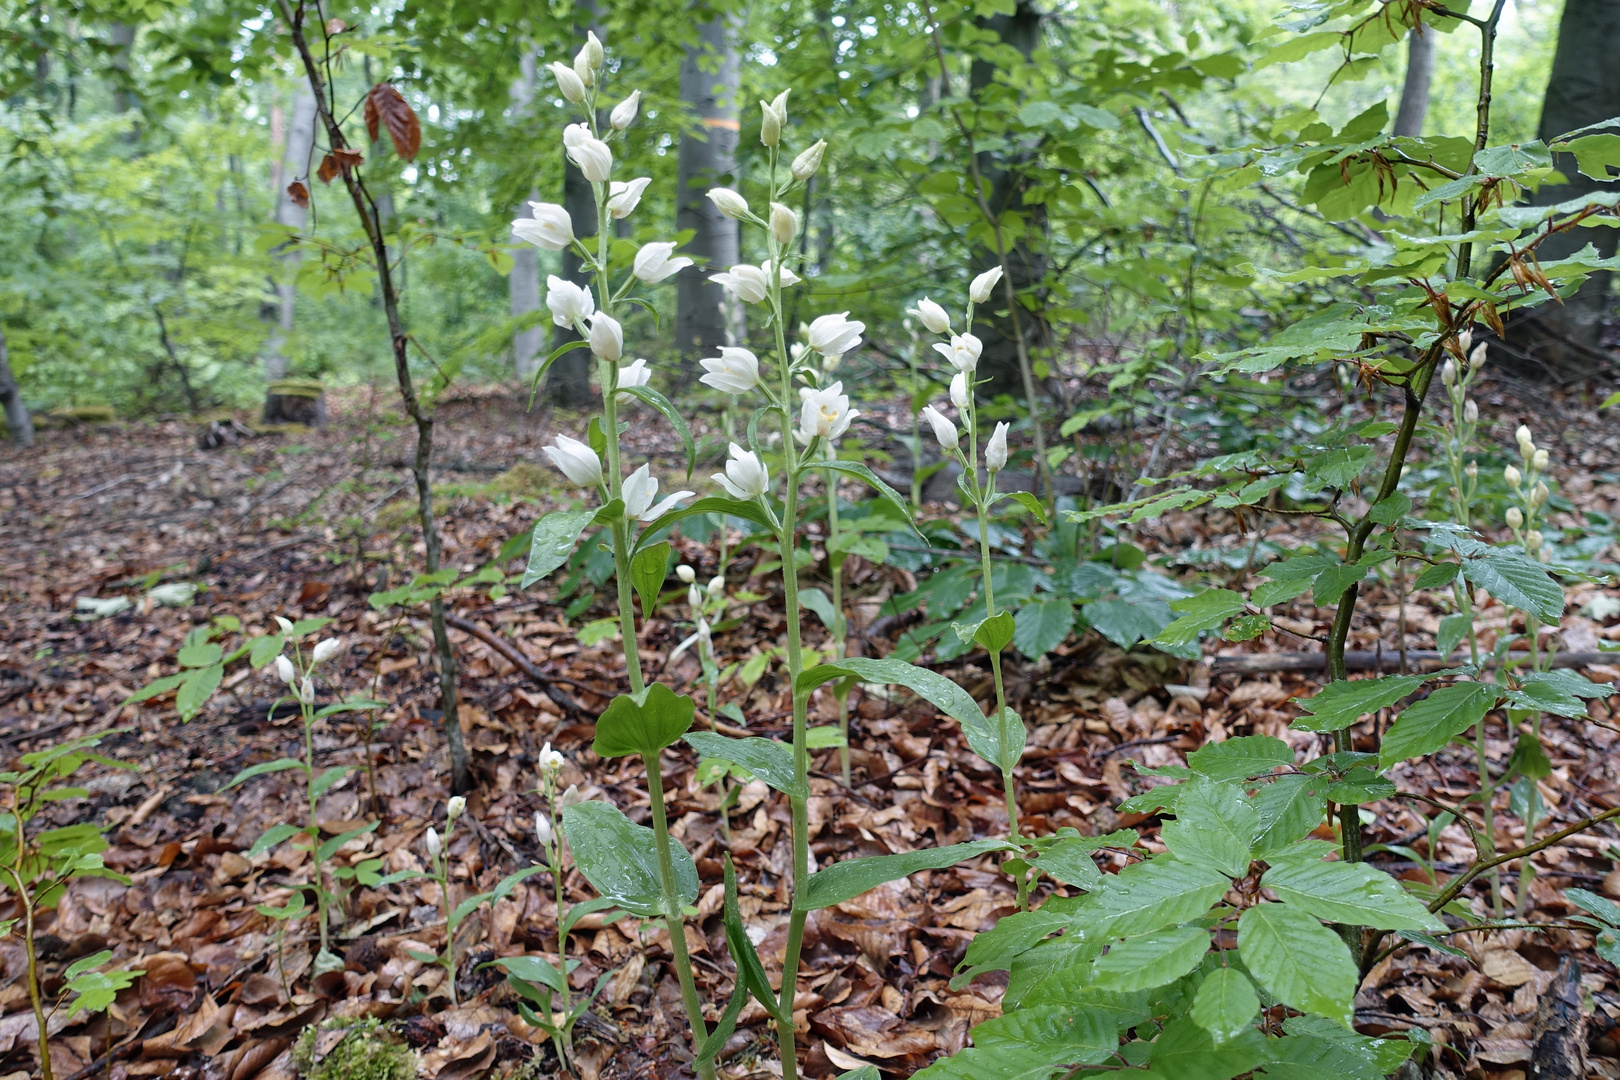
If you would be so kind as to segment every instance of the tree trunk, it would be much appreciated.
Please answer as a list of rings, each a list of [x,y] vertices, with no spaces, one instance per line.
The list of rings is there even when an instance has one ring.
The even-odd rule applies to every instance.
[[[1408,34],[1408,60],[1401,97],[1392,133],[1398,136],[1420,137],[1429,105],[1430,88],[1433,74],[1438,33],[1431,27],[1421,26]]]
[[[682,133],[678,152],[677,231],[691,230],[694,236],[682,250],[698,263],[677,275],[676,345],[685,365],[695,370],[695,360],[742,336],[740,314],[730,310],[724,290],[707,281],[708,275],[740,262],[738,222],[722,215],[707,197],[709,188],[736,185],[740,74],[731,25],[723,15],[699,26],[698,40],[687,49],[680,69],[680,100],[700,128]]]
[[[279,179],[287,182],[276,193],[275,223],[301,232],[307,223],[307,210],[293,199],[286,189],[295,180],[300,180],[307,188],[310,182],[310,166],[316,116],[316,100],[306,86],[294,91],[290,122],[286,132],[284,153]],[[293,329],[296,297],[296,273],[301,257],[301,247],[289,242],[277,250],[276,259],[274,322],[267,342],[264,359],[264,371],[267,382],[274,382],[287,377],[289,361],[284,352],[286,342]]]
[[[1045,253],[1027,238],[1044,236],[1047,226],[1044,207],[1022,205],[1022,191],[1027,181],[1023,171],[1033,151],[1015,146],[1003,152],[980,151],[976,163],[987,190],[983,194],[991,212],[999,219],[1012,212],[1025,217],[1024,237],[1006,251],[1007,275],[1015,291],[1021,293],[1044,278],[1047,267]],[[999,287],[993,300],[984,307],[976,332],[984,343],[977,375],[986,382],[982,391],[989,395],[1007,393],[1022,397],[1025,390],[1019,358],[1019,349],[1011,316],[997,314],[1005,301]],[[1030,0],[1021,0],[1013,14],[992,16],[979,22],[1028,59],[1040,42],[1043,15]],[[973,63],[970,74],[970,94],[977,99],[993,82],[997,66],[980,58]],[[1026,312],[1018,321],[1026,352],[1033,348],[1038,337],[1034,317]],[[976,272],[999,264],[997,251],[981,248],[976,254]]]
[[[541,303],[538,247],[528,243],[518,243],[512,250],[513,266],[508,278],[511,315],[520,317],[539,310]],[[512,340],[516,376],[525,383],[531,381],[540,364],[545,335],[542,324],[519,329]],[[531,48],[520,59],[520,75],[511,88],[515,112],[521,120],[530,120],[537,83],[537,52]],[[531,189],[529,197],[517,210],[518,217],[532,217],[529,202],[540,200],[538,190]]]
[[[120,21],[110,24],[109,39],[113,52],[110,66],[112,70],[112,105],[115,113],[122,114],[128,111],[134,104],[135,99],[132,91],[131,72],[135,28],[130,24]],[[130,138],[136,137],[132,131]]]
[[[10,366],[8,347],[3,328],[0,328],[0,405],[3,409],[10,440],[15,444],[24,447],[31,446],[33,439],[33,429],[30,416]]]
[[[1620,45],[1620,6],[1609,0],[1566,0],[1537,136],[1545,140],[1620,114],[1620,67],[1611,62]],[[1603,319],[1609,307],[1612,274],[1596,273],[1560,305],[1549,300],[1510,323],[1509,341],[1532,354],[1532,361],[1503,360],[1525,374],[1567,383],[1598,373],[1610,362],[1600,345]],[[1536,255],[1542,263],[1568,257],[1591,242],[1604,258],[1615,254],[1617,237],[1613,228],[1581,228],[1554,236],[1540,246]],[[1543,186],[1531,199],[1535,205],[1548,205],[1600,191],[1609,186],[1578,173],[1573,155],[1559,154],[1553,162],[1569,183]]]
[[[417,428],[418,441],[412,470],[418,497],[419,521],[424,535],[426,571],[431,574],[440,568],[441,538],[435,522],[430,474],[435,417],[422,404],[416,393],[408,359],[409,338],[403,326],[395,285],[376,204],[364,183],[361,166],[339,171],[376,260],[379,288],[388,325],[398,385],[404,409]],[[447,633],[444,602],[441,595],[430,602],[430,619],[438,659],[441,709],[448,752],[452,794],[463,794],[473,787],[459,717],[455,659]],[[341,125],[326,106],[320,66],[304,34],[304,0],[294,9],[289,0],[278,0],[278,7],[290,30],[292,41],[302,61],[330,147],[335,150],[349,147]],[[326,33],[317,21],[317,31]]]

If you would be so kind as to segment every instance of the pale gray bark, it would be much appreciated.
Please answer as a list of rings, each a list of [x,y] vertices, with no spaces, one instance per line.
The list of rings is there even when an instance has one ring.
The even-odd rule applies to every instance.
[[[1612,62],[1620,43],[1620,5],[1610,0],[1567,0],[1561,19],[1558,41],[1545,96],[1538,134],[1546,142],[1564,133],[1620,115],[1620,66]],[[1532,310],[1510,330],[1509,341],[1518,346],[1528,345],[1535,356],[1528,373],[1570,382],[1595,373],[1610,363],[1600,345],[1603,320],[1610,308],[1612,275],[1606,272],[1593,275],[1563,304],[1547,302]],[[1617,238],[1613,228],[1583,228],[1555,235],[1538,247],[1537,256],[1542,263],[1565,258],[1591,243],[1604,258],[1615,254]],[[1568,184],[1543,186],[1532,199],[1535,204],[1548,205],[1610,189],[1609,184],[1581,175],[1572,155],[1556,155],[1554,164],[1568,179]]]
[[[316,116],[316,101],[306,86],[296,89],[287,130],[280,179],[286,181],[277,193],[276,223],[301,232],[307,221],[307,209],[296,204],[286,189],[294,180],[301,180],[308,186]],[[302,253],[297,245],[288,245],[276,255],[276,321],[266,345],[264,363],[266,380],[273,381],[286,377],[289,361],[283,350],[294,326],[296,293],[295,276]]]
[[[1401,97],[1393,129],[1395,136],[1421,137],[1429,103],[1438,34],[1432,27],[1420,26],[1408,34],[1408,59]]]
[[[677,230],[693,230],[693,238],[682,250],[699,264],[677,275],[676,346],[688,364],[698,357],[716,354],[719,347],[742,336],[740,317],[727,309],[724,291],[706,280],[709,274],[740,262],[738,222],[721,215],[705,195],[712,186],[736,187],[736,154],[739,132],[739,65],[729,21],[721,15],[699,27],[698,40],[687,49],[680,72],[680,97],[695,126],[682,134],[678,153]]]
[[[33,429],[30,416],[10,366],[7,342],[2,328],[0,328],[0,404],[3,408],[10,440],[20,446],[31,446],[33,439]]]
[[[512,251],[514,263],[508,278],[511,314],[516,318],[539,310],[541,304],[539,258],[539,250],[528,242],[517,242]],[[526,382],[532,379],[541,362],[545,333],[544,325],[535,325],[516,331],[513,341],[514,366],[518,378]],[[537,53],[531,48],[521,57],[519,78],[515,80],[511,89],[514,112],[521,118],[530,117],[537,84]],[[532,188],[529,197],[518,208],[517,217],[532,217],[529,202],[539,200],[539,191]]]

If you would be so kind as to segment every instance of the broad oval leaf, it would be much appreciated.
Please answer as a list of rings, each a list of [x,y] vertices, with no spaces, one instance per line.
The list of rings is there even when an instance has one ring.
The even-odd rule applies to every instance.
[[[1161,829],[1161,838],[1179,861],[1210,868],[1234,880],[1247,874],[1251,856],[1251,846],[1260,824],[1259,815],[1235,784],[1219,783],[1204,777],[1196,777],[1183,786],[1177,800],[1174,821],[1166,822]]]
[[[1013,643],[1029,659],[1036,660],[1062,643],[1067,637],[1075,622],[1074,604],[1065,598],[1032,602],[1023,606],[1016,615]]]
[[[1349,1026],[1351,1019],[1351,1001],[1360,978],[1344,940],[1306,912],[1282,903],[1261,903],[1246,910],[1239,920],[1239,955],[1250,973],[1278,1000],[1304,1012],[1317,1013]]]
[[[1252,983],[1244,973],[1232,967],[1218,967],[1208,974],[1197,990],[1190,1018],[1206,1031],[1218,1045],[1237,1037],[1250,1027],[1259,1009],[1260,1003]]]
[[[1502,694],[1502,688],[1493,683],[1461,682],[1437,690],[1403,710],[1385,734],[1380,749],[1380,767],[1386,769],[1402,761],[1432,753],[1475,724],[1495,706]]]
[[[528,561],[520,587],[525,589],[545,577],[568,560],[580,534],[597,514],[595,510],[555,511],[542,517],[533,527]]]
[[[1104,879],[1104,886],[1093,894],[1094,901],[1086,910],[1087,915],[1113,936],[1130,936],[1188,922],[1205,914],[1230,886],[1228,879],[1216,871],[1162,856],[1127,867],[1118,874]]]
[[[690,729],[696,705],[690,697],[676,694],[663,684],[653,682],[635,695],[618,695],[597,721],[592,750],[601,757],[617,757],[637,753],[648,755],[653,767],[657,767],[656,756],[664,748],[674,743]]]
[[[796,782],[791,748],[765,737],[733,738],[711,732],[688,732],[683,738],[704,757],[721,759],[746,768],[769,786],[794,798],[808,798],[808,783]]]
[[[1263,886],[1273,891],[1279,899],[1323,920],[1387,930],[1444,931],[1447,926],[1389,875],[1365,863],[1317,860],[1288,860],[1269,867],[1262,880]]]
[[[1316,732],[1329,732],[1351,727],[1363,716],[1393,704],[1417,689],[1425,680],[1420,676],[1387,676],[1376,678],[1334,682],[1329,684],[1312,697],[1291,699],[1307,712],[1292,723],[1295,729]]]
[[[1208,951],[1210,942],[1209,932],[1196,926],[1187,926],[1130,937],[1112,944],[1108,952],[1092,963],[1093,985],[1103,990],[1122,991],[1146,990],[1166,985],[1195,970]]]

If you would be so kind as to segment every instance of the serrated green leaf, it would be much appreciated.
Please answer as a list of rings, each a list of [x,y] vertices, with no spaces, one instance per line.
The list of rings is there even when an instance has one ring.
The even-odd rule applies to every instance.
[[[1106,877],[1102,886],[1092,894],[1092,903],[1085,909],[1087,919],[1112,936],[1127,936],[1144,933],[1190,921],[1205,914],[1231,885],[1225,876],[1212,870],[1161,856],[1148,861],[1128,866],[1118,874]]]
[[[1389,930],[1444,931],[1447,927],[1389,875],[1365,863],[1318,860],[1301,861],[1287,860],[1269,867],[1262,879],[1263,886],[1273,891],[1280,900],[1322,920]]]
[[[1275,998],[1301,1011],[1318,1013],[1348,1026],[1351,1021],[1351,1001],[1360,977],[1344,940],[1309,914],[1283,903],[1262,903],[1245,910],[1239,921],[1239,955],[1248,970]]]
[[[1243,736],[1216,743],[1210,743],[1187,755],[1188,769],[1217,781],[1228,782],[1269,775],[1278,767],[1287,767],[1293,765],[1294,753],[1285,741],[1273,736]]]
[[[1063,598],[1027,603],[1020,609],[1014,619],[1013,643],[1029,659],[1036,660],[1061,644],[1067,638],[1075,620],[1075,611],[1073,603]]]
[[[1196,641],[1202,632],[1217,628],[1227,619],[1243,611],[1245,604],[1241,595],[1229,589],[1207,589],[1201,593],[1171,602],[1171,609],[1181,614],[1153,639],[1154,644],[1171,647],[1186,646]]]
[[[1076,1065],[1101,1063],[1112,1057],[1118,1046],[1118,1037],[1114,1025],[1104,1014],[1072,1006],[1050,1005],[1013,1011],[975,1026],[970,1032],[975,1046],[986,1051],[1002,1050],[1012,1052],[1024,1049],[1045,1051],[1054,1064]]]
[[[1386,733],[1380,749],[1380,767],[1386,769],[1402,761],[1432,753],[1445,745],[1453,738],[1478,722],[1499,700],[1503,690],[1495,684],[1463,682],[1436,690],[1427,697],[1403,710]]]
[[[1208,1033],[1218,1046],[1252,1029],[1252,1022],[1259,1010],[1260,1003],[1252,983],[1244,973],[1232,967],[1217,967],[1207,975],[1196,993],[1190,1018]]]
[[[1150,989],[1171,983],[1195,969],[1209,950],[1210,938],[1207,930],[1193,925],[1133,936],[1111,944],[1108,952],[1093,962],[1093,984],[1100,989],[1126,992]]]
[[[1376,678],[1342,681],[1330,683],[1309,699],[1292,698],[1307,714],[1295,719],[1291,726],[1302,731],[1329,732],[1353,726],[1361,717],[1391,705],[1416,690],[1426,680],[1419,676],[1386,676]]]
[[[1307,835],[1323,822],[1326,801],[1319,792],[1321,781],[1317,776],[1296,774],[1276,777],[1254,796],[1252,803],[1260,818],[1260,825],[1253,847],[1253,857],[1263,859],[1268,858]]]
[[[1256,1030],[1250,1028],[1217,1046],[1209,1033],[1187,1016],[1182,1016],[1169,1022],[1148,1051],[1148,1070],[1134,1074],[1146,1080],[1227,1080],[1250,1071],[1263,1060],[1267,1040]]]
[[[1251,844],[1260,824],[1258,813],[1235,785],[1216,782],[1203,777],[1196,777],[1183,786],[1177,800],[1175,820],[1164,823],[1160,836],[1177,860],[1206,868],[1234,879],[1246,876],[1251,858]]]
[[[1545,624],[1558,625],[1565,605],[1563,590],[1542,565],[1531,560],[1521,552],[1507,549],[1491,549],[1486,555],[1463,560],[1461,571],[1464,577],[1475,586],[1487,589],[1491,595],[1511,606],[1533,614]]]

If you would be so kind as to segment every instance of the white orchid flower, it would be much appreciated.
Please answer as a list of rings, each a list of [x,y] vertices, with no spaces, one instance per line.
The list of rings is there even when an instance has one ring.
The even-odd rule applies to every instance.
[[[579,323],[589,318],[595,311],[594,301],[590,289],[551,274],[547,279],[546,305],[552,314],[555,325],[572,329]]]
[[[843,394],[841,382],[836,382],[824,389],[816,390],[806,387],[800,389],[801,402],[800,421],[798,435],[801,441],[807,443],[816,436],[833,441],[842,435],[859,412],[851,409],[848,396]]]
[[[671,242],[652,242],[642,246],[634,258],[632,272],[634,276],[648,284],[658,284],[694,263],[692,259],[684,257],[671,257],[676,245]]]
[[[734,442],[729,445],[729,457],[724,474],[715,474],[711,477],[718,483],[734,498],[748,500],[764,494],[769,486],[769,471],[754,452],[745,450]]]
[[[559,251],[569,246],[575,240],[571,220],[565,208],[556,204],[531,202],[532,217],[515,219],[512,223],[512,232],[515,238],[535,245],[546,250]]]
[[[559,434],[553,445],[543,448],[545,454],[572,482],[584,487],[598,486],[604,481],[601,460],[589,446],[568,436]]]
[[[651,181],[651,177],[639,177],[627,182],[612,182],[610,186],[610,196],[606,203],[612,219],[619,220],[626,218],[635,210],[641,199],[643,193]]]
[[[707,373],[698,379],[701,383],[735,396],[749,392],[757,386],[759,379],[759,366],[757,358],[751,351],[741,347],[721,346],[719,357],[701,359],[700,364]]]
[[[676,503],[695,494],[691,491],[679,491],[654,504],[659,482],[656,478],[651,476],[649,464],[643,464],[624,480],[621,491],[626,513],[631,518],[642,521],[654,521],[674,507]]]
[[[923,407],[921,415],[931,426],[941,447],[946,450],[955,450],[959,444],[959,434],[953,423],[931,405]]]
[[[848,311],[842,313],[824,315],[817,318],[809,325],[806,337],[811,349],[825,356],[841,355],[859,346],[865,326],[863,322],[847,320]]]

